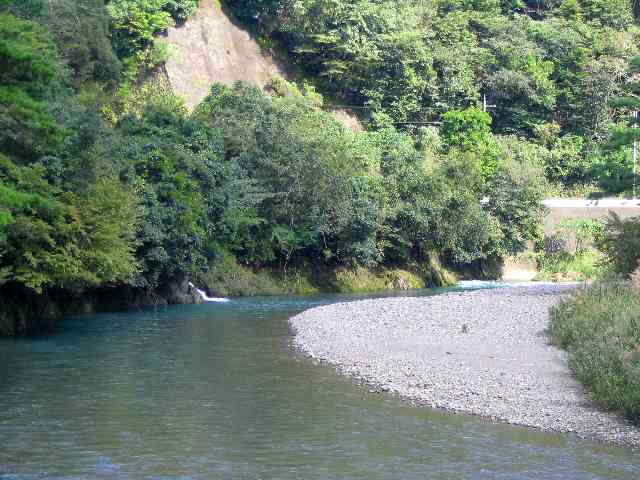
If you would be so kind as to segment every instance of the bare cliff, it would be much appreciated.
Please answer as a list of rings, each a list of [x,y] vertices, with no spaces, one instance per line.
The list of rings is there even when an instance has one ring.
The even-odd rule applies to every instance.
[[[192,109],[205,98],[213,84],[217,82],[230,85],[237,81],[241,81],[263,88],[276,76],[291,79],[285,64],[268,52],[264,51],[248,31],[224,10],[218,0],[202,0],[198,11],[183,24],[170,29],[164,40],[169,46],[171,55],[165,66],[168,79],[175,93],[184,98],[188,107]],[[363,127],[353,113],[344,109],[334,109],[333,112],[338,120],[353,131],[362,131]]]
[[[243,81],[263,88],[276,75],[286,76],[283,66],[273,56],[262,52],[260,47],[250,34],[225,13],[217,0],[202,0],[197,13],[182,25],[170,29],[165,40],[170,46],[171,56],[166,65],[166,71],[170,82],[175,92],[183,97],[190,108],[195,107],[208,93],[211,85],[217,82],[231,84],[237,81]]]

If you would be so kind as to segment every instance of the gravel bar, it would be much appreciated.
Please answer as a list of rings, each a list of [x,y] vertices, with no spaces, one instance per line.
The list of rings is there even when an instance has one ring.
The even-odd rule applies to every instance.
[[[478,415],[498,421],[538,428],[545,431],[572,432],[581,437],[632,447],[640,447],[640,431],[616,414],[599,410],[569,370],[565,352],[550,345],[546,332],[549,309],[576,285],[539,285],[454,292],[435,296],[390,298],[334,304],[308,310],[289,320],[295,334],[294,345],[313,358],[336,365],[339,370],[373,386],[376,391],[391,391],[417,403],[451,411]]]

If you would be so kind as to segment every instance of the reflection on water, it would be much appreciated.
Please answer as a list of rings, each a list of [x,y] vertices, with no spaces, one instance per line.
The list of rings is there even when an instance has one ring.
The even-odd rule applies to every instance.
[[[0,341],[0,479],[377,479],[640,479],[640,453],[507,425],[497,425],[472,417],[451,415],[408,405],[390,395],[376,395],[337,374],[331,367],[320,365],[292,352],[287,318],[303,309],[344,298],[333,296],[242,299],[225,304],[174,307],[130,313],[105,314],[67,319],[56,334],[40,338]]]

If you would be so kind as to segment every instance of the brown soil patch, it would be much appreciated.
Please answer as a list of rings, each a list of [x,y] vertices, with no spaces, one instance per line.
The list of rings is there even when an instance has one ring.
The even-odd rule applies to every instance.
[[[286,65],[267,52],[263,51],[250,33],[226,13],[217,0],[202,0],[199,8],[195,15],[182,25],[169,29],[164,41],[170,45],[172,53],[166,64],[166,73],[174,92],[184,98],[189,109],[192,109],[208,95],[211,85],[217,82],[229,85],[241,81],[263,88],[276,76],[291,78],[287,73]],[[354,113],[343,109],[337,109],[332,112],[339,121],[354,131],[364,131],[363,127]]]
[[[196,14],[183,25],[169,29],[166,40],[171,46],[172,54],[166,65],[166,71],[174,92],[183,97],[189,108],[194,108],[209,92],[211,85],[217,82],[230,85],[237,81],[243,81],[263,88],[276,75],[284,76],[284,70],[273,57],[262,52],[260,47],[247,31],[233,21],[223,10],[217,0],[203,0]]]

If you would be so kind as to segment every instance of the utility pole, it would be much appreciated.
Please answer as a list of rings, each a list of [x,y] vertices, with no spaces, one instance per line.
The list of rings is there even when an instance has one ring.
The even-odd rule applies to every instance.
[[[633,146],[633,189],[632,193],[634,201],[637,197],[636,195],[637,191],[637,164],[638,148],[638,144],[637,137],[634,131]],[[634,119],[633,129],[635,130],[638,126],[637,121],[638,123],[638,113],[639,113],[636,109],[633,113]]]
[[[488,109],[495,108],[498,106],[496,105],[489,105],[487,101],[487,98],[486,94],[483,94],[483,111],[487,113]]]

